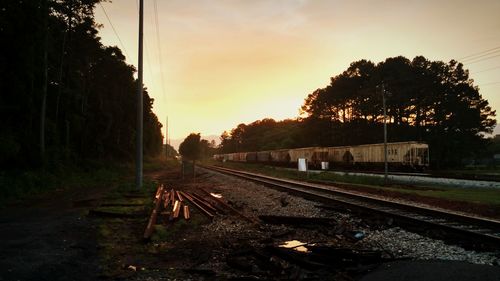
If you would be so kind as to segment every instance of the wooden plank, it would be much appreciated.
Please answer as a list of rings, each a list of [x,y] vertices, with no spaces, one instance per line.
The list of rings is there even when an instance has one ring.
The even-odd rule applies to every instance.
[[[175,193],[174,189],[171,189],[170,194],[170,200],[171,202],[175,202]]]
[[[215,201],[215,205],[214,202],[210,202],[209,198],[212,198],[212,196],[208,195],[210,196],[203,197],[197,193],[194,192],[190,193],[194,199],[198,199],[206,203],[217,212],[220,213],[225,214],[227,213],[227,209],[224,208],[218,205],[221,205],[217,203],[217,201],[213,200]]]
[[[190,219],[190,215],[189,208],[187,205],[184,205],[183,211],[184,217],[185,220],[189,220]]]
[[[165,210],[167,208],[170,202],[170,194],[167,190],[165,193],[164,199],[164,203],[163,205]]]
[[[197,194],[193,193],[186,193],[189,195],[196,201],[201,204],[205,207],[211,211],[215,213],[217,210],[217,209],[213,207],[210,203],[198,196]]]
[[[161,197],[163,190],[163,185],[159,185],[159,188],[158,186],[157,191],[155,195],[155,204],[156,202],[156,201],[161,199]]]
[[[181,206],[181,201],[176,200],[174,204],[173,213],[173,217],[174,219],[178,218],[180,212]]]
[[[179,191],[176,191],[176,194],[180,202],[183,202],[183,198],[181,194],[180,195]]]
[[[204,208],[199,204],[195,201],[194,201],[192,197],[181,191],[180,190],[181,195],[188,201],[195,206],[204,214],[212,220],[214,216],[213,214]]]
[[[207,191],[205,189],[201,188],[200,190],[207,194],[209,196],[214,200],[229,210],[233,213],[241,217],[247,221],[255,224],[259,224],[260,223],[258,220],[251,218],[248,217],[244,215],[222,200],[222,199],[214,197]]]
[[[155,206],[152,212],[147,226],[145,230],[143,238],[145,239],[149,239],[150,238],[152,234],[154,229],[154,225],[155,225],[157,220],[157,216],[160,210],[161,202],[161,200],[155,200]],[[158,196],[162,195],[163,191],[163,185],[159,186],[159,191],[157,191],[158,199],[161,198]]]

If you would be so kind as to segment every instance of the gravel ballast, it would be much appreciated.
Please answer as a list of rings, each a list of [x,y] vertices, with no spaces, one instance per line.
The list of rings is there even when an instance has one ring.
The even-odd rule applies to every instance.
[[[212,192],[221,194],[228,202],[247,216],[254,217],[261,215],[318,217],[334,218],[345,223],[353,230],[364,233],[365,237],[355,244],[355,248],[381,250],[393,257],[420,260],[439,260],[464,261],[475,264],[497,265],[499,260],[495,253],[470,251],[458,246],[445,244],[443,241],[430,238],[392,226],[384,226],[377,229],[372,229],[362,222],[361,218],[349,214],[326,210],[316,207],[319,203],[315,202],[279,191],[241,179],[200,168],[199,171],[203,180],[203,185]],[[224,218],[206,226],[207,230],[222,235],[236,235],[249,236],[248,224],[244,223],[227,223]],[[339,237],[331,233],[329,229],[322,228],[315,230],[310,230],[301,232],[305,240],[316,237],[316,239],[326,239],[333,243],[343,243]],[[265,227],[258,230],[265,232],[278,230]],[[259,236],[255,232],[252,236]],[[316,241],[305,241],[311,243]]]

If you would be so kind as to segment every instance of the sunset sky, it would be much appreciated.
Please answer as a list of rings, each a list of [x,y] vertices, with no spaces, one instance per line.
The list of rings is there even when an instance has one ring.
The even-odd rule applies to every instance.
[[[402,55],[410,59],[420,54],[431,60],[460,60],[464,57],[500,46],[500,0],[424,0],[412,1],[388,0],[372,1],[306,0],[206,0],[193,1],[157,0],[158,37],[156,32],[154,0],[145,0],[145,31],[144,82],[155,101],[154,110],[163,124],[168,114],[171,138],[184,138],[191,132],[199,132],[203,135],[219,135],[225,130],[230,130],[240,123],[246,123],[267,117],[278,119],[298,117],[300,105],[309,93],[328,84],[330,78],[342,72],[354,61],[364,59],[377,63],[391,57]],[[96,7],[96,21],[104,25],[100,33],[104,45],[116,45],[124,50],[129,64],[137,65],[137,31],[138,15],[137,0],[115,0],[111,3],[102,3],[122,43],[120,43],[105,15],[101,6]],[[464,63],[482,94],[496,111],[500,109],[500,48],[488,56],[481,57],[482,61]],[[500,135],[500,125],[494,131]]]

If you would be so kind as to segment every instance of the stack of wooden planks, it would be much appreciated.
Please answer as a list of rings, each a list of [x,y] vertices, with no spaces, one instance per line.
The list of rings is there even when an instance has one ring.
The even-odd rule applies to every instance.
[[[149,239],[154,231],[154,227],[157,222],[160,215],[164,214],[169,217],[165,220],[168,222],[173,222],[178,219],[181,215],[185,220],[189,220],[191,216],[190,206],[195,207],[203,214],[212,220],[216,213],[224,213],[223,209],[217,206],[215,206],[210,202],[206,200],[201,196],[195,193],[185,192],[173,189],[173,188],[169,190],[162,184],[158,186],[153,202],[154,206],[144,233],[144,239]]]

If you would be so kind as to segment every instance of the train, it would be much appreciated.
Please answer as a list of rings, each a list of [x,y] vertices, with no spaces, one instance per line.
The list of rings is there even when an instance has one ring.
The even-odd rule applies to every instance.
[[[289,149],[283,149],[253,152],[242,152],[222,154],[214,154],[213,159],[220,161],[227,161],[257,163],[269,164],[279,166],[292,166],[297,167],[298,159],[302,158],[306,160],[308,168],[313,169],[327,168],[360,169],[375,169],[384,167],[384,143],[377,143],[375,144],[369,144],[350,146],[324,147],[309,147]],[[426,143],[415,141],[409,141],[405,142],[395,142],[387,143],[387,163],[392,168],[403,170],[416,170],[421,171],[429,168],[429,147]]]

